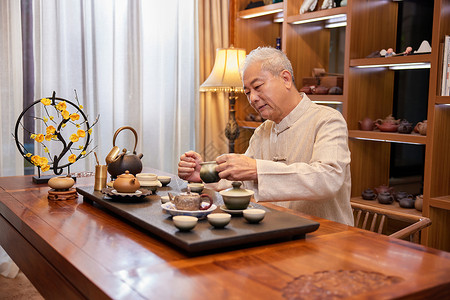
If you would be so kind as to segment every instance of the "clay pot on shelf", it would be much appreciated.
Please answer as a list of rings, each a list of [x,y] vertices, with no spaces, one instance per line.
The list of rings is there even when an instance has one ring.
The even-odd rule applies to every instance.
[[[418,122],[414,128],[414,130],[416,133],[420,133],[422,135],[426,135],[427,131],[427,120],[422,121],[424,122]]]
[[[305,86],[301,88],[300,91],[301,92],[305,93],[306,94],[311,94],[312,92],[311,87],[309,86]]]
[[[328,94],[328,90],[330,90],[326,87],[322,86],[316,86],[316,87],[311,89],[312,93],[315,94],[320,95],[324,95]]]
[[[389,187],[385,185],[381,185],[378,187],[374,188],[374,189],[378,195],[379,194],[385,192],[387,192],[391,194],[395,193],[394,192],[394,188],[393,187]]]
[[[370,188],[365,190],[362,193],[362,198],[365,200],[373,200],[377,198],[377,194],[371,189]]]
[[[399,200],[408,196],[409,194],[407,192],[403,191],[398,191],[400,192],[396,192],[393,194],[394,196],[395,201],[399,201]]]
[[[338,86],[334,86],[329,89],[328,94],[333,95],[342,95],[343,93],[343,92],[342,88]]]
[[[392,115],[388,115],[385,119],[378,119],[375,121],[375,125],[380,131],[387,132],[397,132],[400,120],[397,120],[392,117]]]
[[[402,120],[399,125],[398,127],[398,131],[399,133],[410,134],[412,132],[413,128],[413,127],[412,123],[411,123],[406,120]]]
[[[399,203],[400,207],[405,208],[414,208],[415,200],[413,196],[411,195],[407,195],[409,196],[399,199]]]
[[[378,197],[378,202],[382,204],[392,204],[394,200],[394,198],[392,194],[388,192],[381,192],[380,194],[379,192],[377,199]]]
[[[375,127],[374,121],[368,117],[365,117],[364,119],[358,122],[360,130],[367,131],[372,131]]]
[[[423,195],[417,195],[415,201],[414,206],[416,210],[421,211],[422,211],[423,203]]]

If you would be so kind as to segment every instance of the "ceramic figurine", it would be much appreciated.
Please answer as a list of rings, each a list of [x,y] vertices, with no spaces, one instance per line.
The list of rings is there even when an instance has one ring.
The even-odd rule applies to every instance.
[[[318,0],[304,0],[300,8],[300,14],[303,14],[307,12],[314,11],[314,10],[316,7]]]
[[[333,0],[324,0],[321,7],[322,10],[327,9],[329,9],[333,8]]]

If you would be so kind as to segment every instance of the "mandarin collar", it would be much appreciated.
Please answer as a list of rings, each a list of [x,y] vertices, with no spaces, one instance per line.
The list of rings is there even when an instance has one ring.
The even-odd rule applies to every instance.
[[[309,107],[312,103],[305,93],[301,92],[300,94],[302,95],[302,99],[298,104],[286,117],[282,119],[282,121],[274,126],[275,133],[278,135],[291,127],[304,113]]]

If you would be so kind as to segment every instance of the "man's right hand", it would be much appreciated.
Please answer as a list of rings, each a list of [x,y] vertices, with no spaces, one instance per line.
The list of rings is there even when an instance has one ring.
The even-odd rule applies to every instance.
[[[201,155],[193,151],[189,151],[180,156],[180,160],[178,164],[178,176],[181,178],[190,182],[202,182],[200,175],[200,171],[201,167],[200,163],[203,162]]]

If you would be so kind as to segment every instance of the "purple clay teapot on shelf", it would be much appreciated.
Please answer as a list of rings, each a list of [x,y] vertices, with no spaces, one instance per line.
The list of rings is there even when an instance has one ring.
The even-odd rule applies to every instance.
[[[400,120],[397,120],[390,115],[383,119],[378,119],[375,121],[375,125],[380,131],[385,132],[397,132]]]
[[[367,131],[372,131],[375,127],[374,121],[368,117],[365,117],[364,119],[358,122],[358,123],[360,130]]]
[[[399,199],[399,203],[400,207],[405,208],[414,208],[415,200],[413,196],[414,195],[407,195],[409,196]]]
[[[378,194],[385,192],[389,192],[387,193],[392,194],[394,193],[394,189],[393,187],[389,187],[385,185],[381,185],[378,187],[374,188],[377,194]]]
[[[392,194],[386,191],[387,192],[382,192],[378,194],[378,202],[382,204],[392,204],[394,202],[394,198]]]
[[[406,134],[410,134],[412,132],[413,128],[413,124],[409,122],[405,119],[401,120],[398,127],[398,132],[401,133]]]
[[[362,198],[365,200],[373,200],[377,198],[377,194],[371,189],[370,188],[365,190],[362,193]]]

